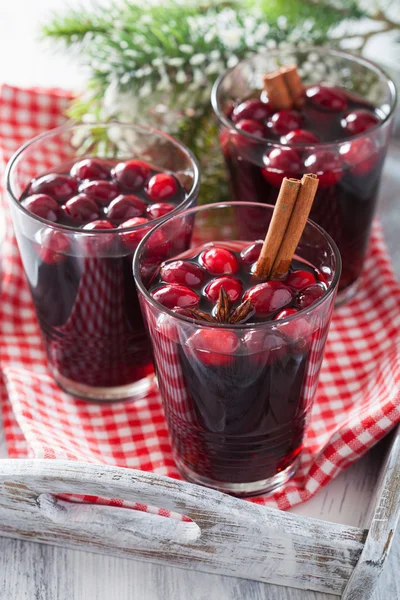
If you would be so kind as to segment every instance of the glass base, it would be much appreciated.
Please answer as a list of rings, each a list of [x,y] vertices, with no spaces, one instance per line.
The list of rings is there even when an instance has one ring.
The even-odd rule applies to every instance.
[[[336,297],[335,304],[336,308],[341,306],[351,301],[357,293],[360,287],[361,281],[361,275],[357,280],[343,290],[338,292]]]
[[[245,483],[236,483],[224,482],[207,478],[202,476],[195,472],[186,465],[175,455],[175,461],[180,472],[184,478],[190,482],[208,487],[226,493],[243,498],[254,496],[270,492],[285,484],[296,472],[298,465],[298,458],[289,466],[284,470],[269,478],[257,481]]]
[[[52,372],[57,383],[64,392],[88,401],[109,403],[119,401],[134,401],[145,397],[156,384],[155,376],[152,374],[142,379],[131,384],[115,387],[98,387],[82,384],[68,378],[58,373]]]

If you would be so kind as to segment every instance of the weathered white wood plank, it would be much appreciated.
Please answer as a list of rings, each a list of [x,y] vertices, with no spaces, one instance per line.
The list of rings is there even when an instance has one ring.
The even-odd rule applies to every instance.
[[[296,506],[288,512],[302,516],[364,528],[368,527],[370,520],[371,504],[375,494],[376,483],[378,479],[382,461],[382,447],[380,444],[341,474],[306,503]],[[7,458],[7,451],[1,424],[1,412],[0,414],[0,459]]]
[[[173,565],[310,589],[341,594],[362,550],[366,534],[362,529],[303,518],[241,501],[208,489],[146,473],[131,470],[61,461],[0,460],[0,533],[25,539],[85,548],[100,552],[129,556],[157,562],[167,562]],[[55,493],[82,493],[142,502],[180,512],[192,518],[202,531],[199,539],[187,542],[168,540],[162,528],[170,525],[160,519],[155,523],[152,515],[142,515],[148,519],[147,531],[158,531],[157,536],[143,535],[143,520],[137,532],[134,526],[127,528],[125,510],[119,517],[118,508],[106,509],[114,511],[112,523],[95,520],[87,523],[69,521],[65,523],[50,518],[37,502],[38,495]]]
[[[200,538],[202,532],[196,523],[181,521],[157,515],[152,515],[139,511],[133,511],[129,509],[106,506],[74,503],[60,500],[50,494],[40,494],[37,499],[37,504],[41,514],[47,520],[67,527],[77,525],[77,530],[80,526],[98,529],[100,533],[116,532],[120,542],[126,542],[127,547],[132,536],[140,536],[145,543],[164,542],[175,542],[181,544],[192,544]]]
[[[210,574],[124,559],[9,539],[0,538],[0,600],[189,600],[338,600],[336,596],[266,584],[258,582]]]
[[[382,468],[382,477],[376,494],[377,500],[367,540],[359,561],[351,577],[343,595],[343,600],[368,600],[372,595],[373,589],[376,584],[392,545],[394,535],[398,524],[400,512],[400,435],[399,432],[396,436],[389,455]]]
[[[0,538],[0,600],[226,600],[338,600],[337,596],[289,588],[252,581],[180,569],[171,567],[56,547],[4,538]],[[395,536],[394,544],[378,586],[371,600],[398,600],[400,596],[400,579],[398,575],[400,562],[400,530]]]

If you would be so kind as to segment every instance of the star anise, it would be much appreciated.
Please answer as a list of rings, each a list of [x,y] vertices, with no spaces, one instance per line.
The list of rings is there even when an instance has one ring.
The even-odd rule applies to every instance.
[[[190,308],[188,309],[194,318],[212,323],[238,324],[245,321],[247,318],[254,310],[252,303],[248,300],[241,303],[237,308],[232,311],[230,299],[228,294],[222,285],[219,292],[219,297],[216,305],[215,316],[213,316],[196,308]]]
[[[229,323],[234,324],[239,323],[245,320],[254,310],[254,308],[250,300],[246,300],[235,309],[231,312],[229,319]]]
[[[223,286],[221,286],[219,292],[219,297],[217,302],[215,314],[217,321],[221,323],[225,323],[229,322],[230,310],[230,299],[228,294]]]

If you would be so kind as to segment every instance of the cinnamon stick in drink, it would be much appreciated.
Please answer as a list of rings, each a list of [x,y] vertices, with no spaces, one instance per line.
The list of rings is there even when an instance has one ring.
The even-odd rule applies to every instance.
[[[302,106],[304,102],[304,87],[296,66],[293,65],[280,68],[278,70],[263,76],[264,89],[271,103],[275,110],[280,110],[289,109]]]
[[[260,255],[255,267],[254,274],[256,278],[268,278],[279,250],[293,211],[301,185],[301,181],[299,180],[285,177],[282,182],[278,197],[267,233],[261,250]]]
[[[307,174],[302,177],[300,189],[284,236],[270,272],[270,277],[274,279],[279,278],[286,274],[289,269],[291,261],[295,252],[307,221],[318,186],[318,177],[313,174]]]
[[[272,106],[273,106],[275,110],[290,109],[292,106],[292,101],[288,87],[287,87],[283,73],[279,70],[272,73],[268,74],[263,77],[264,89]]]
[[[303,105],[305,100],[304,93],[305,89],[298,71],[296,66],[289,66],[279,69],[284,78],[285,83],[289,91],[292,103],[295,108],[299,108]]]

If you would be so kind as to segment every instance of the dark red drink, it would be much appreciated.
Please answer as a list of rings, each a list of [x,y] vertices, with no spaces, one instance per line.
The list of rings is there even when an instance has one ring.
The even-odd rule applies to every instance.
[[[132,272],[132,257],[140,240],[161,218],[187,202],[188,193],[175,172],[159,170],[150,162],[137,159],[121,160],[84,157],[53,166],[50,172],[40,173],[26,185],[19,199],[27,225],[16,228],[20,250],[47,351],[50,368],[60,385],[76,395],[101,399],[115,399],[140,395],[148,389],[153,369],[151,346],[143,322]]]
[[[159,340],[178,361],[185,384],[184,399],[177,411],[174,405],[166,405],[166,415],[177,459],[182,468],[196,471],[200,478],[236,484],[268,479],[291,466],[301,449],[307,414],[307,396],[303,393],[313,336],[320,337],[322,332],[313,329],[305,317],[269,333],[251,329],[243,336],[218,327],[218,320],[206,330],[197,328],[183,343],[173,330],[163,329],[163,341]],[[255,307],[240,324],[256,324],[286,318],[309,306],[324,294],[327,288],[324,277],[309,265],[297,260],[293,261],[288,276],[282,281],[255,280],[251,273],[263,242],[259,242],[239,249],[243,244],[210,244],[200,249],[193,249],[191,256],[164,263],[148,289],[151,295],[168,308],[195,317],[201,313],[190,311],[195,307],[211,318],[215,316],[220,287],[224,287],[230,299],[230,307],[233,312],[247,297],[253,301]],[[162,395],[168,394],[169,381],[159,373],[159,383]]]
[[[212,205],[184,212],[160,225],[141,244],[135,257],[134,272],[138,285],[139,297],[152,342],[157,376],[176,462],[183,475],[190,480],[235,494],[245,496],[272,489],[287,480],[294,472],[297,457],[302,447],[305,429],[315,391],[340,270],[340,258],[322,231],[307,223],[290,270],[281,281],[255,278],[254,269],[263,242],[249,242],[242,224],[243,209],[250,208],[260,227],[267,231],[273,207],[259,204],[233,203],[228,205]],[[183,253],[176,241],[176,234],[190,220],[193,233],[193,247]],[[167,256],[157,260],[154,255],[152,237],[161,234],[169,243]]]
[[[304,171],[318,174],[319,187],[310,216],[330,234],[338,245],[343,261],[343,270],[339,287],[340,297],[345,299],[351,296],[361,272],[367,247],[372,220],[376,208],[379,185],[390,132],[388,113],[394,107],[394,93],[383,73],[368,63],[343,54],[321,50],[314,52],[317,57],[307,71],[307,62],[312,51],[298,51],[299,63],[305,86],[301,101],[289,109],[276,110],[266,93],[255,86],[255,72],[261,80],[263,67],[267,74],[275,61],[285,64],[279,52],[246,60],[223,76],[214,88],[214,107],[221,121],[220,142],[227,165],[233,198],[240,201],[275,203],[283,177],[299,178]],[[347,80],[344,74],[347,68]]]

